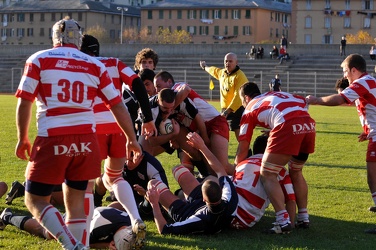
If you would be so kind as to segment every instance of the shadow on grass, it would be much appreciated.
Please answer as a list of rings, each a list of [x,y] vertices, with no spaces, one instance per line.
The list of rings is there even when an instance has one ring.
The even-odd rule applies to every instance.
[[[376,235],[372,235],[364,233],[365,230],[376,226],[371,224],[364,223],[350,222],[315,216],[310,216],[311,226],[309,229],[294,229],[293,232],[287,235],[264,235],[262,231],[271,227],[274,220],[274,214],[269,210],[259,223],[252,228],[242,231],[237,231],[229,229],[215,235],[205,236],[199,235],[179,237],[173,236],[148,235],[148,245],[147,249],[215,249],[224,250],[229,249],[233,250],[242,249],[329,249],[374,249],[374,244]]]

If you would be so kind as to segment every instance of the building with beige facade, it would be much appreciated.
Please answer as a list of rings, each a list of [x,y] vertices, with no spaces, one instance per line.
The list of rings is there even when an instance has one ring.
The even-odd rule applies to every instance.
[[[51,37],[51,29],[54,23],[60,20],[66,16],[69,16],[77,21],[81,25],[83,32],[90,28],[98,26],[103,27],[106,33],[107,41],[114,43],[120,43],[121,28],[126,29],[132,27],[139,29],[141,24],[140,19],[140,11],[139,7],[115,4],[108,1],[99,2],[97,1],[63,0],[65,1],[11,1],[3,2],[0,8],[0,34],[1,38],[0,43],[9,45],[16,44],[32,45],[47,44],[52,44]]]
[[[372,37],[376,37],[376,17],[376,12],[374,4],[374,0],[327,0],[323,1],[305,0],[292,0],[292,28],[290,34],[290,41],[299,44],[339,44],[342,36],[346,36],[346,34],[356,34],[359,30],[363,30],[369,33]]]
[[[181,30],[187,30],[191,35],[193,43],[205,43],[209,44],[220,43],[247,43],[278,42],[283,34],[288,38],[291,26],[291,4],[280,1],[273,1],[269,0],[265,1],[234,0],[230,1],[226,0],[210,0],[206,1],[196,0],[179,1],[169,0],[166,0],[147,5],[141,7],[141,13],[142,27],[147,27],[150,36],[154,36],[160,29]]]

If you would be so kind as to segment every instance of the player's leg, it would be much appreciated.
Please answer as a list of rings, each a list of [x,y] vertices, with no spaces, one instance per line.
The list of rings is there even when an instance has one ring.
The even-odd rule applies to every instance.
[[[228,158],[228,140],[224,137],[218,134],[214,133],[212,133],[210,137],[211,143],[211,144],[210,148],[212,152],[217,158],[221,163],[225,169],[227,173],[227,174],[231,175],[233,174],[235,169],[233,165],[229,163]]]
[[[166,211],[169,211],[169,208],[173,202],[179,199],[179,198],[172,193],[168,188],[166,184],[159,180],[153,179],[148,182],[148,190],[152,188],[151,187],[155,186],[160,196],[159,197],[159,202],[163,207]]]
[[[283,191],[278,181],[277,177],[279,172],[287,163],[290,159],[291,155],[271,153],[266,152],[263,157],[260,175],[260,179],[262,182],[266,192],[273,206],[276,213],[276,219],[277,225],[274,227],[264,232],[274,234],[287,233],[291,231],[291,223],[290,218],[285,206],[285,200],[284,196]]]
[[[371,139],[370,139],[368,144],[366,160],[367,164],[367,181],[372,197],[373,201],[375,205],[370,207],[369,210],[373,212],[376,212],[376,156],[375,156],[370,152],[374,152],[376,149],[376,142],[375,142]]]
[[[195,177],[189,170],[189,169],[185,167],[182,165],[177,165],[179,166],[175,166],[172,170],[173,175],[175,179],[179,184],[183,191],[186,197],[192,192],[192,190],[196,188],[199,184],[199,183]]]

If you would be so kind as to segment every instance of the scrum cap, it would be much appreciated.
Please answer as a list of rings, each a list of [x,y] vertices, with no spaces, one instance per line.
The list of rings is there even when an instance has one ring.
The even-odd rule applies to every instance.
[[[70,17],[65,17],[65,18],[55,23],[52,29],[53,34],[52,35],[53,46],[59,45],[62,44],[73,44],[80,48],[81,46],[82,39],[81,28],[77,22],[73,19],[70,19]]]
[[[87,54],[93,55],[95,56],[99,56],[99,52],[100,46],[98,40],[93,36],[86,34],[84,34],[82,40],[81,51]]]

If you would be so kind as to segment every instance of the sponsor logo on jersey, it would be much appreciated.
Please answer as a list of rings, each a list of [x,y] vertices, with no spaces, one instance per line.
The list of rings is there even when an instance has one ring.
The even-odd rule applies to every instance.
[[[67,67],[69,63],[68,61],[64,60],[58,60],[56,64],[56,67],[59,68],[67,68]]]
[[[293,134],[298,134],[311,133],[315,131],[315,123],[311,123],[307,124],[308,123],[305,123],[301,124],[292,124]]]
[[[78,156],[84,156],[93,151],[89,148],[91,142],[83,142],[78,145],[75,143],[70,144],[72,145],[55,145],[54,148],[54,155],[65,155],[69,157]]]
[[[63,52],[49,52],[48,55],[51,56],[65,56],[65,53]]]

